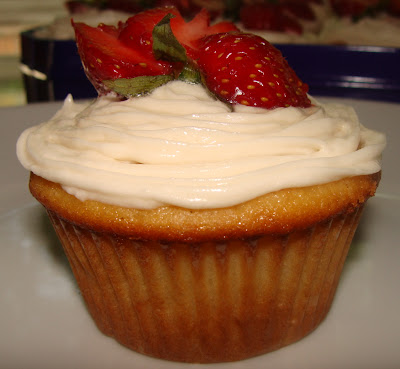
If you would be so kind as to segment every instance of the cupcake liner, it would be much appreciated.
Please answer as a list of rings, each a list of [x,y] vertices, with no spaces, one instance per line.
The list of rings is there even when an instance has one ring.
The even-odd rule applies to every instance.
[[[251,239],[201,243],[168,243],[138,240],[113,234],[94,232],[66,221],[51,211],[47,211],[66,253],[89,311],[100,330],[133,350],[151,356],[174,361],[209,363],[239,360],[269,352],[297,341],[315,329],[328,313],[334,296],[344,262],[362,210],[362,205],[350,214],[342,214],[304,230],[295,231],[285,235],[266,235]]]

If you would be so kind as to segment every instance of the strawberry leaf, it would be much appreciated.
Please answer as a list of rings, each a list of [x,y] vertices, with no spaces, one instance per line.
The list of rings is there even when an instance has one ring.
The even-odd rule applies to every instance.
[[[173,33],[170,24],[170,20],[175,16],[171,14],[168,14],[154,27],[152,35],[153,39],[153,52],[156,58],[171,62],[179,62],[186,63],[188,58],[187,57],[185,48],[180,44]]]
[[[158,75],[156,76],[140,76],[133,78],[124,78],[112,80],[107,80],[103,81],[104,85],[121,96],[128,97],[135,97],[147,94],[151,92],[158,87],[167,83],[173,79],[173,75]]]
[[[202,79],[201,74],[198,68],[194,66],[190,63],[186,63],[188,64],[185,64],[180,73],[178,77],[178,79],[189,83],[193,83],[195,84],[202,83]]]

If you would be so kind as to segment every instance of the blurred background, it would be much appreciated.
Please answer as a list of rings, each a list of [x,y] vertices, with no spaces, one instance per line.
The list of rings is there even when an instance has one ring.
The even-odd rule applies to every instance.
[[[0,106],[18,105],[26,103],[26,99],[21,74],[19,68],[19,63],[21,52],[20,41],[19,36],[22,31],[45,24],[52,22],[55,17],[67,15],[63,0],[0,0]]]
[[[74,18],[94,26],[101,22],[108,24],[116,24],[118,20],[124,20],[133,12],[125,4],[144,3],[190,5],[190,9],[182,8],[190,16],[202,6],[211,8],[213,16],[217,19],[234,14],[234,20],[241,28],[248,29],[264,37],[280,49],[300,78],[309,84],[311,95],[348,97],[396,102],[400,102],[400,13],[400,0],[282,0],[276,1],[264,0],[74,0]],[[71,7],[67,8],[65,0],[0,0],[0,106],[16,106],[28,103],[63,100],[69,92],[77,99],[95,97],[96,93],[84,75],[73,37],[72,29],[70,25]]]

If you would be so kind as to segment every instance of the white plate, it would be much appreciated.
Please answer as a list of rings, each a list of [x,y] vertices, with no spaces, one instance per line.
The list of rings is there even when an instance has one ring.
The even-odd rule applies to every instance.
[[[66,260],[43,210],[30,195],[27,188],[28,173],[19,165],[15,155],[15,142],[22,129],[47,119],[60,107],[59,102],[0,109],[0,156],[1,166],[0,189],[0,367],[5,369],[22,368],[26,369],[147,368],[186,368],[194,365],[172,363],[142,356],[123,347],[98,331],[84,306]],[[384,154],[382,182],[376,197],[370,200],[352,246],[332,308],[326,319],[315,332],[297,343],[272,353],[236,363],[208,365],[210,367],[227,368],[322,369],[400,369],[400,295],[399,291],[400,273],[400,225],[398,213],[400,202],[399,146],[400,140],[400,104],[379,103],[368,101],[321,99],[349,103],[355,107],[364,125],[387,132],[388,146]]]

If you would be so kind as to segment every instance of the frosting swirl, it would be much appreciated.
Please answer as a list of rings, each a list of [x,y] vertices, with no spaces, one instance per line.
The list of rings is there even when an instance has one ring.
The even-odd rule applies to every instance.
[[[111,97],[101,97],[90,103],[75,103],[70,95],[62,107],[50,121],[28,129],[21,134],[17,144],[17,155],[23,166],[38,175],[61,184],[66,191],[82,200],[90,199],[122,206],[140,208],[153,208],[164,205],[173,205],[192,209],[228,207],[276,190],[324,183],[349,176],[377,173],[380,169],[380,157],[385,145],[385,136],[362,126],[352,108],[341,105],[321,105],[315,101],[312,107],[305,109],[291,107],[268,110],[238,105],[232,112],[229,107],[211,97],[201,86],[175,81],[157,89],[150,95],[118,102]]]

